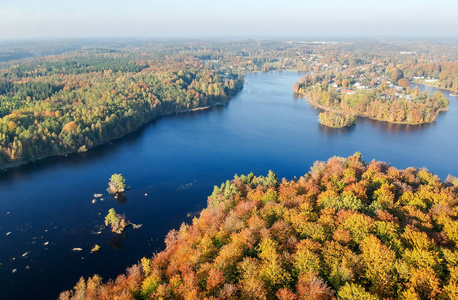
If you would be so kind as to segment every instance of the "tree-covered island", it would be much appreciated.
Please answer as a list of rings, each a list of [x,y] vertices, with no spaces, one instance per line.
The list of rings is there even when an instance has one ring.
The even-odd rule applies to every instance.
[[[125,230],[125,228],[133,224],[127,221],[126,220],[125,216],[121,215],[122,214],[117,214],[114,208],[110,208],[107,215],[105,218],[105,225],[107,226],[111,226],[112,232],[120,234],[121,233]]]
[[[121,175],[123,174],[116,174],[116,173],[112,175],[109,180],[108,187],[107,191],[112,194],[122,193],[125,191],[126,187],[125,182],[125,178]]]

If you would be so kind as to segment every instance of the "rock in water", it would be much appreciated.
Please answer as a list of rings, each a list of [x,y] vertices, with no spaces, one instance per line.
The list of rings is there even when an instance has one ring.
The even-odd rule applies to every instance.
[[[132,224],[132,225],[134,229],[138,229],[142,227],[142,224]]]

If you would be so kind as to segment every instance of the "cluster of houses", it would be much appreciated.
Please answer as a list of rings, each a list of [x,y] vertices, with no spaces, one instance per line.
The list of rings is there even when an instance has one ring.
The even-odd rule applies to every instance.
[[[362,91],[364,90],[369,91],[380,86],[382,82],[386,82],[388,87],[389,88],[396,91],[394,95],[399,99],[404,99],[409,101],[413,100],[413,95],[404,93],[404,88],[391,82],[385,72],[386,65],[382,63],[377,63],[373,60],[372,65],[376,69],[372,72],[377,75],[374,77],[370,77],[366,74],[365,70],[367,66],[365,65],[358,66],[355,68],[358,75],[350,75],[349,78],[353,84],[346,87],[339,86],[336,82],[332,81],[329,85],[335,88],[338,93],[353,95],[358,91]],[[329,69],[336,66],[326,64],[322,64],[318,62],[319,55],[312,54],[309,59],[316,65],[320,66],[320,70]],[[425,81],[438,81],[434,78],[414,77],[414,79],[421,79]],[[391,99],[394,94],[381,94],[381,99]],[[339,66],[340,71],[343,71],[349,67],[347,65]],[[373,79],[377,80],[374,86],[367,84]]]
[[[412,80],[417,81],[421,81],[430,83],[434,83],[438,81],[439,80],[433,77],[432,78],[430,77],[425,78],[424,76],[416,76],[412,78],[414,79]]]
[[[344,88],[339,86],[334,82],[329,85],[335,88],[337,92],[352,95],[356,93],[356,90],[365,90],[369,91],[372,90],[372,87],[364,85],[360,82],[357,82],[352,85],[352,87]],[[404,98],[407,100],[412,100],[412,95],[403,93],[404,88],[400,86],[392,84],[389,80],[388,82],[387,80],[388,88],[396,90],[395,94],[397,98]],[[391,95],[387,95],[383,94],[381,96],[382,99],[391,99]]]

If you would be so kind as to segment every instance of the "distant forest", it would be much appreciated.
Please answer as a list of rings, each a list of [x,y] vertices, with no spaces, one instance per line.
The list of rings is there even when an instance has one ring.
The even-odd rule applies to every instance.
[[[383,77],[398,85],[401,78],[411,82],[418,82],[458,91],[457,59],[458,53],[457,47],[442,43],[401,41],[393,42],[368,41],[364,42],[265,41],[203,42],[112,40],[102,41],[83,40],[79,41],[0,43],[0,103],[0,169],[49,156],[85,151],[131,132],[160,115],[225,103],[243,88],[243,73],[294,70],[310,74],[294,88],[299,92],[307,92],[311,101],[355,114],[360,114],[391,122],[417,124],[434,121],[438,112],[447,108],[447,100],[439,95],[427,95],[405,86],[403,92],[385,84]],[[355,95],[335,91],[331,84],[350,91],[357,82],[364,86],[374,85],[374,92],[357,91]],[[327,118],[335,126],[353,123],[352,118]]]
[[[243,78],[237,74],[223,73],[204,66],[199,60],[160,62],[133,59],[122,55],[97,51],[86,51],[81,53],[65,54],[58,57],[49,57],[12,66],[4,71],[0,84],[0,167],[53,155],[84,151],[131,132],[162,114],[187,110],[226,102],[243,87]]]

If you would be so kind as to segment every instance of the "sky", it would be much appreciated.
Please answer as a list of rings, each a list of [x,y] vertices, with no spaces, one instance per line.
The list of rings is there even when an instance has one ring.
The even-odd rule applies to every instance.
[[[321,36],[338,37],[397,37],[458,37],[458,0],[399,0],[395,1],[391,0],[329,0],[325,1],[311,0],[255,0],[251,1],[233,0],[226,1],[216,0],[169,0],[165,1],[147,0],[0,0],[0,40],[67,38],[113,38],[117,37],[132,38],[158,38],[241,37],[317,37]]]

